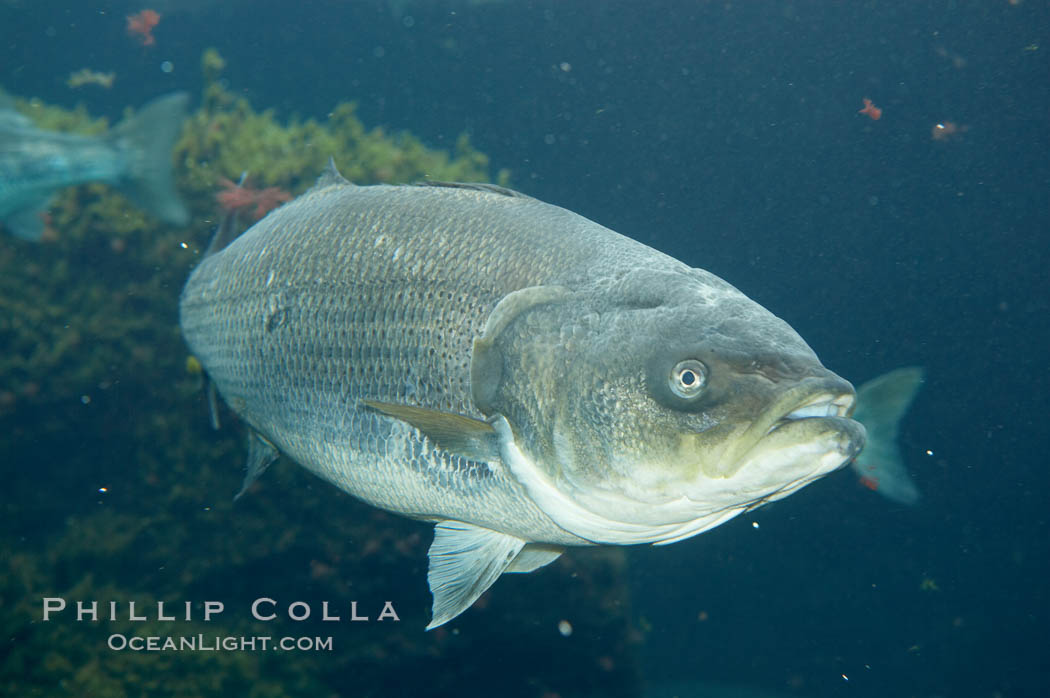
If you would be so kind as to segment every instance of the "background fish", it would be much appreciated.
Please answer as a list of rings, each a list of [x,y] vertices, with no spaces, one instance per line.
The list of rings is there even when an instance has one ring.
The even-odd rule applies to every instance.
[[[9,98],[0,93],[0,220],[16,237],[39,241],[44,225],[42,217],[54,193],[61,188],[91,181],[102,181],[116,186],[139,206],[166,222],[177,225],[185,224],[190,217],[173,186],[171,150],[186,112],[187,94],[175,93],[156,99],[100,138],[40,130],[32,125],[27,118],[15,111]]]
[[[248,483],[281,451],[357,497],[381,508],[437,523],[428,576],[434,599],[432,628],[462,613],[502,572],[526,572],[553,561],[566,545],[668,543],[693,536],[764,503],[779,499],[850,461],[864,445],[864,428],[848,416],[855,400],[852,385],[823,367],[811,349],[789,326],[725,282],[565,210],[508,190],[487,185],[353,186],[331,169],[311,191],[274,212],[198,266],[184,288],[180,310],[184,337],[227,402],[253,428]]]

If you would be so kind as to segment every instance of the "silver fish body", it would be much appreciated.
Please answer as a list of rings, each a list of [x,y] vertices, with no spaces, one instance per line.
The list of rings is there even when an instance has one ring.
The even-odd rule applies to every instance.
[[[438,524],[431,552],[430,585],[435,597],[433,628],[466,609],[502,572],[529,571],[556,558],[562,545],[667,543],[694,535],[764,502],[775,500],[848,462],[864,444],[863,428],[847,416],[853,404],[853,387],[826,369],[791,327],[723,281],[566,210],[502,189],[485,185],[353,186],[331,169],[308,193],[275,211],[197,267],[184,288],[179,317],[186,341],[227,403],[257,434],[253,472],[266,467],[271,446],[346,491],[378,507]]]

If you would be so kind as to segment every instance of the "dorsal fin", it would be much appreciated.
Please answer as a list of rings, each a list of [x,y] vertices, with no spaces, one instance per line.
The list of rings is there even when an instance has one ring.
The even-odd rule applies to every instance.
[[[351,182],[341,175],[337,168],[333,158],[330,156],[328,164],[317,180],[312,188],[308,192],[334,186],[352,186]]]
[[[223,212],[210,242],[204,253],[205,258],[221,251],[240,235],[238,213],[236,208],[230,208]],[[243,187],[248,175],[247,171],[243,171],[239,179],[233,187],[239,188]],[[229,181],[223,180],[225,186],[229,186]]]
[[[533,197],[509,188],[493,184],[485,183],[469,183],[434,181],[424,181],[416,184],[418,186],[440,187],[472,190],[491,193],[514,198],[533,199]]]
[[[236,210],[231,210],[223,213],[210,242],[204,254],[204,258],[210,256],[224,249],[239,236],[239,218]]]

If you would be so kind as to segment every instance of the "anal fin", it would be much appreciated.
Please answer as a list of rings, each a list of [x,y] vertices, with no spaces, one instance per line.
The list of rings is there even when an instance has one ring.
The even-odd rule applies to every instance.
[[[487,590],[518,556],[526,542],[519,538],[471,524],[455,521],[445,521],[436,525],[434,541],[430,547],[428,581],[433,597],[432,619],[426,630],[437,627],[451,620],[468,608]]]
[[[564,547],[545,544],[529,543],[519,553],[504,572],[509,573],[529,573],[554,561],[564,552]]]
[[[272,444],[256,432],[251,430],[249,437],[249,450],[246,469],[246,474],[241,489],[234,497],[234,501],[240,498],[247,490],[278,457],[278,451]]]

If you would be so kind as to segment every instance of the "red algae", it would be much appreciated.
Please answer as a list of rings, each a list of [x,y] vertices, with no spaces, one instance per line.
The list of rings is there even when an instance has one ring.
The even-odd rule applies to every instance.
[[[230,212],[235,211],[250,214],[255,220],[260,219],[270,211],[292,198],[290,193],[278,187],[267,187],[263,189],[255,189],[249,186],[246,181],[239,184],[225,178],[220,178],[219,182],[223,189],[216,194],[216,200],[224,211]]]

